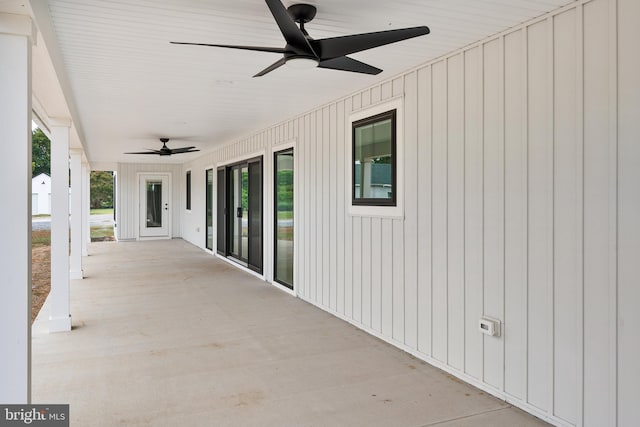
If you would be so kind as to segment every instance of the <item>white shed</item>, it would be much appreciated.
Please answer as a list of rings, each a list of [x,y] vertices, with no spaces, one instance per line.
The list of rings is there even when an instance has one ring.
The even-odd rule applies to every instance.
[[[42,173],[32,178],[32,215],[47,214],[51,214],[51,177],[44,173]]]

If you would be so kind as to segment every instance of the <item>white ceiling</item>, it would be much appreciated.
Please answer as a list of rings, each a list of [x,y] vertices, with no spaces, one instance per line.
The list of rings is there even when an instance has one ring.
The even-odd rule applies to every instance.
[[[321,38],[423,25],[430,26],[431,34],[352,55],[352,57],[383,69],[383,73],[373,76],[324,69],[296,70],[283,67],[263,77],[251,78],[255,74],[281,57],[276,54],[193,46],[170,45],[168,41],[180,41],[284,47],[285,43],[264,1],[259,0],[47,0],[54,41],[48,39],[47,46],[59,59],[68,88],[67,98],[72,104],[88,158],[92,163],[159,161],[157,156],[130,156],[121,153],[160,146],[157,138],[166,136],[176,140],[170,146],[196,145],[203,150],[210,149],[395,75],[403,71],[567,4],[573,0],[306,0],[318,8],[316,18],[305,27],[313,38]],[[199,154],[162,157],[163,162],[182,162]],[[295,2],[284,0],[285,7]]]

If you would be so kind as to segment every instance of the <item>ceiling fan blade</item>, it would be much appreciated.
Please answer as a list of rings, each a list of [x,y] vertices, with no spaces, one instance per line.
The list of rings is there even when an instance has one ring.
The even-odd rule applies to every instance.
[[[152,151],[138,152],[127,152],[123,154],[152,154],[156,155],[161,153],[160,152],[159,150],[150,150]]]
[[[258,51],[263,52],[280,53],[284,53],[289,52],[285,49],[281,48],[276,48],[256,46],[229,45],[215,44],[198,43],[184,42],[175,42],[171,41],[170,44],[191,45],[200,46],[215,47],[228,48],[244,50]]]
[[[263,76],[268,73],[280,67],[285,64],[286,60],[285,58],[281,58],[281,59],[277,61],[255,75],[252,77],[258,77]]]
[[[314,44],[319,54],[321,60],[331,59],[396,42],[428,34],[430,32],[429,28],[425,26],[384,31],[345,36],[316,40]]]
[[[299,53],[305,53],[317,56],[304,34],[289,14],[280,0],[265,0],[265,1],[281,31],[288,45],[300,51]]]
[[[171,153],[174,154],[184,153],[188,152],[197,151],[201,151],[199,150],[193,150],[197,147],[194,146],[190,146],[192,147],[183,147],[179,148],[171,149]]]
[[[384,71],[380,69],[367,64],[348,57],[343,56],[322,61],[318,65],[319,68],[331,69],[354,72],[373,75],[376,75]]]

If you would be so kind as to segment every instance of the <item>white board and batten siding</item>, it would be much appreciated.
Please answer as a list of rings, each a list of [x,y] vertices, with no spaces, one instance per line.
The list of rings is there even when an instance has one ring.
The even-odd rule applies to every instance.
[[[252,135],[184,166],[192,172],[192,212],[182,213],[182,237],[202,247],[204,240],[204,169],[260,152],[265,155],[265,248],[272,248],[272,152],[278,144],[296,141],[296,295],[485,390],[557,425],[632,426],[640,421],[640,285],[640,48],[640,3],[636,0],[591,0],[573,4],[379,84]],[[393,99],[402,99],[403,109],[404,216],[399,218],[350,215],[349,116]],[[490,337],[478,333],[478,320],[483,315],[502,321],[502,337]],[[272,252],[265,250],[265,278],[271,277]]]
[[[136,228],[138,223],[139,205],[139,173],[155,173],[166,174],[170,176],[172,192],[171,197],[171,237],[181,237],[182,210],[184,209],[184,196],[185,188],[182,176],[182,166],[175,164],[155,164],[119,163],[117,171],[116,212],[116,239],[121,240],[134,240],[139,237],[139,232]]]

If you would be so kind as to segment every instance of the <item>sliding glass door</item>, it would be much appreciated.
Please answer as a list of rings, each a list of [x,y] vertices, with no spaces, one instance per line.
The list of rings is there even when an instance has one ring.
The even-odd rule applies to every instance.
[[[218,171],[218,227],[217,252],[232,259],[241,264],[261,273],[263,253],[262,230],[262,157],[217,169]]]
[[[294,241],[294,154],[293,149],[288,149],[280,152],[276,152],[274,156],[275,174],[274,178],[275,186],[274,215],[275,221],[274,274],[274,280],[293,290]]]

